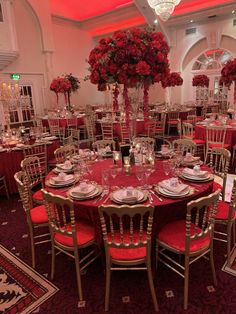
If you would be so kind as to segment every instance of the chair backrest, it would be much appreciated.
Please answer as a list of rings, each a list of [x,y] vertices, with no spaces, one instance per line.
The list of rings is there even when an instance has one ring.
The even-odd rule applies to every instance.
[[[42,192],[47,213],[50,231],[52,235],[56,232],[65,236],[72,237],[74,245],[77,245],[75,222],[75,216],[73,203],[70,199],[49,193],[46,190],[42,189]]]
[[[66,120],[67,124],[67,128],[77,128],[77,118],[75,117],[71,118],[67,118]]]
[[[170,111],[167,113],[168,121],[171,120],[178,120],[179,118],[179,111]]]
[[[90,116],[86,116],[85,118],[85,122],[87,134],[88,138],[90,142],[94,142],[95,140],[95,130],[93,121],[91,117]]]
[[[107,146],[111,146],[110,147],[113,152],[115,149],[115,141],[111,140],[97,140],[99,141],[95,141],[93,144],[93,148],[98,151],[101,149],[103,149],[107,147]]]
[[[188,152],[194,155],[196,151],[196,144],[190,139],[186,139],[187,138],[183,139],[178,139],[173,141],[172,143],[172,147],[174,151],[176,150],[180,150],[184,153],[186,154]]]
[[[124,143],[129,143],[130,141],[130,131],[127,126],[127,123],[125,122],[120,122],[121,139],[121,142]]]
[[[231,159],[231,155],[230,151],[224,148],[220,148],[216,147],[218,148],[213,148],[211,149],[210,160],[210,167],[214,170],[214,174],[218,175],[219,176],[223,179],[223,183],[222,194],[223,200],[225,197],[225,193],[227,177],[227,174],[229,170],[230,161]]]
[[[217,144],[221,147],[225,146],[224,145],[226,133],[226,127],[216,126],[207,126],[206,129],[206,143],[208,147],[210,143],[211,144]]]
[[[22,170],[25,174],[29,183],[29,185],[31,188],[39,184],[43,185],[43,173],[42,171],[39,157],[35,156],[30,156],[28,157],[27,157],[21,161],[21,166]]]
[[[19,171],[14,174],[14,177],[22,203],[24,209],[26,213],[29,213],[30,209],[33,207],[32,196],[31,198],[30,188],[28,185],[28,181],[25,173],[23,172],[25,171]]]
[[[217,190],[217,191],[209,195],[190,202],[187,205],[186,223],[185,244],[186,254],[188,254],[190,248],[191,242],[203,238],[210,237],[210,245],[212,244],[214,228],[215,218],[220,191],[221,190]]]
[[[182,138],[185,139],[193,139],[194,135],[193,124],[187,122],[183,122],[182,125]]]
[[[150,254],[151,246],[151,236],[153,220],[153,215],[154,209],[152,206],[138,205],[131,205],[133,206],[123,205],[120,206],[116,205],[103,205],[98,208],[99,213],[103,236],[106,253],[108,253],[109,247],[113,247],[125,249],[135,248],[142,247],[147,247],[147,254]]]
[[[101,122],[102,135],[103,139],[103,140],[107,140],[109,139],[113,140],[113,122]]]
[[[136,137],[135,139],[134,137],[133,144],[134,145],[136,145],[138,143],[145,145],[147,145],[147,144],[151,146],[154,150],[155,140],[154,138],[146,137]]]
[[[23,152],[24,158],[37,156],[39,159],[40,164],[41,168],[42,174],[44,177],[47,173],[47,146],[44,142],[44,144],[34,144],[23,148]]]
[[[62,147],[57,148],[54,152],[54,155],[57,163],[64,163],[67,159],[69,157],[73,156],[75,153],[75,148],[73,144],[69,144]]]
[[[156,126],[157,124],[155,119],[150,119],[147,123],[146,125],[147,131],[148,138],[149,137],[151,138],[152,137],[154,138],[156,134]]]
[[[230,204],[229,206],[228,217],[228,221],[232,221],[235,216],[236,212],[235,214],[236,208],[236,178],[235,178],[233,183],[233,187],[232,191]]]
[[[59,119],[48,119],[49,129],[51,135],[58,136],[60,135],[60,130]]]

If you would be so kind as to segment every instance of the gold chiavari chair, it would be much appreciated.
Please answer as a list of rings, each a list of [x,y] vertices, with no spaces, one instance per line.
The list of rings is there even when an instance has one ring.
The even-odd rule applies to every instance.
[[[99,149],[104,149],[108,146],[110,147],[111,151],[114,151],[115,149],[115,141],[111,140],[97,140],[99,141],[95,141],[93,144],[93,148],[97,151],[101,150]]]
[[[22,203],[26,216],[27,222],[29,229],[30,238],[31,246],[32,262],[32,266],[34,269],[36,264],[35,259],[35,246],[50,242],[50,234],[48,228],[48,220],[45,207],[44,205],[36,206],[38,207],[33,207],[31,195],[30,191],[29,186],[28,178],[23,171],[18,171],[20,172],[15,173],[14,178],[16,182],[19,193]]]
[[[55,157],[56,163],[63,163],[69,158],[67,157],[72,157],[75,153],[75,148],[73,144],[69,144],[58,148],[54,151],[54,155]]]
[[[129,143],[130,143],[130,131],[127,126],[127,123],[125,122],[120,122],[121,138],[121,142],[122,144]]]
[[[229,144],[225,144],[226,128],[227,127],[215,126],[207,126],[206,129],[206,148],[205,163],[207,162],[207,158],[213,148],[218,147],[224,148],[226,149],[230,149],[230,145]]]
[[[47,145],[44,143],[40,144],[34,144],[23,148],[23,152],[24,158],[37,156],[39,159],[40,164],[43,177],[44,176],[46,176],[48,168],[47,161]]]
[[[21,162],[21,167],[23,171],[27,177],[30,190],[31,190],[33,202],[36,204],[41,204],[43,203],[43,199],[41,191],[41,189],[44,185],[44,173],[42,170],[40,160],[38,156],[31,156],[24,158]]]
[[[210,164],[209,164],[214,173],[215,178],[213,186],[214,191],[220,188],[222,190],[221,195],[222,193],[222,198],[224,201],[225,197],[225,191],[226,187],[227,175],[228,174],[230,161],[231,155],[230,151],[224,148],[216,148],[218,147],[211,149],[210,160]],[[222,181],[222,185],[216,182],[218,181]]]
[[[8,199],[9,199],[9,195],[8,188],[6,183],[5,176],[0,175],[0,190],[5,189],[5,192]]]
[[[61,130],[60,132],[60,128],[59,119],[54,118],[52,119],[48,119],[49,129],[51,135],[56,136],[60,136]]]
[[[179,150],[183,152],[183,155],[189,152],[190,153],[193,155],[195,155],[196,151],[196,144],[190,139],[177,139],[172,142],[172,147],[174,151]]]
[[[95,239],[95,234],[93,226],[84,220],[76,220],[73,202],[70,199],[54,195],[43,190],[42,191],[44,198],[51,236],[52,257],[51,274],[51,278],[54,279],[56,252],[61,252],[74,259],[75,263],[77,284],[78,288],[79,300],[83,300],[83,296],[81,278],[81,272],[95,260],[99,255],[99,251]],[[82,251],[84,255],[79,256]]]
[[[160,137],[164,138],[165,134],[166,120],[166,116],[167,116],[165,112],[163,112],[159,114],[156,120],[156,124],[155,137]]]
[[[195,134],[193,124],[187,122],[183,122],[182,125],[182,138],[185,139],[191,139],[196,145],[196,154],[201,156],[202,154],[205,160],[205,146],[206,142],[204,140],[195,138]]]
[[[133,144],[134,145],[136,145],[138,143],[142,145],[149,145],[154,149],[155,144],[155,140],[154,138],[146,137],[136,137],[135,139],[134,137]]]
[[[225,202],[224,199],[218,203],[216,217],[215,216],[215,221],[214,240],[225,242],[227,246],[227,263],[229,266],[232,262],[230,259],[231,250],[235,245],[235,231],[236,209],[236,179],[234,179],[234,181],[230,203]],[[218,229],[218,227],[222,226],[222,225],[226,227],[226,231],[223,231],[222,228]]]
[[[156,260],[161,262],[169,268],[184,278],[184,310],[187,310],[188,304],[189,276],[189,267],[201,257],[205,256],[209,253],[214,285],[217,285],[213,256],[213,238],[215,218],[216,211],[220,190],[217,190],[216,192],[209,195],[190,202],[187,205],[187,209],[186,220],[179,220],[169,223],[162,227],[157,236],[156,243]],[[183,263],[174,258],[174,254],[185,257]]]
[[[114,139],[113,134],[113,122],[101,122],[102,138],[104,140],[112,140]]]
[[[178,125],[180,122],[179,115],[179,111],[171,111],[167,113],[167,120],[168,136],[170,132],[171,127],[172,128],[174,128],[178,129]]]
[[[153,219],[153,213],[154,209],[152,206],[136,205],[130,206],[124,205],[120,206],[110,205],[99,206],[99,212],[104,242],[106,258],[106,282],[105,305],[105,311],[109,310],[110,285],[111,275],[111,271],[118,270],[146,270],[148,275],[148,279],[155,311],[158,311],[158,305],[153,280],[151,266],[151,238]],[[124,218],[126,219],[124,224]]]

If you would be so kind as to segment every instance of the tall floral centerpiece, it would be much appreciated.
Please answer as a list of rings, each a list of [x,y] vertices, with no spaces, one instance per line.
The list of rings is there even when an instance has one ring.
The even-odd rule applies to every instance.
[[[135,87],[140,84],[143,87],[144,119],[148,121],[148,105],[149,89],[150,85],[158,82],[162,82],[170,73],[168,58],[169,47],[162,33],[148,30],[134,28],[129,30],[121,30],[116,32],[110,37],[101,39],[98,44],[91,52],[88,59],[91,83],[97,84],[99,90],[104,89],[106,84],[121,84],[124,86],[123,91],[127,125],[129,123],[131,108],[130,100],[128,96],[128,88]],[[114,88],[113,106],[117,107],[118,88]]]
[[[196,86],[196,99],[197,103],[201,104],[208,100],[208,95],[209,79],[207,75],[195,75],[192,80],[192,86]]]
[[[224,67],[223,68],[221,72],[221,74],[220,83],[223,84],[229,88],[234,81],[234,103],[236,106],[236,57],[235,59],[228,61]]]
[[[193,78],[192,82],[192,86],[203,87],[209,87],[209,78],[205,75],[195,75]]]
[[[179,73],[175,72],[173,72],[169,74],[170,75],[166,77],[165,80],[162,81],[162,86],[163,88],[167,88],[168,93],[169,103],[171,102],[171,88],[175,87],[176,86],[181,86],[183,84],[183,80]]]
[[[72,110],[70,101],[71,93],[77,91],[79,87],[80,82],[79,81],[76,77],[72,76],[72,74],[67,74],[64,76],[58,77],[52,80],[51,84],[50,85],[50,90],[54,92],[55,92],[57,99],[57,104],[58,106],[59,99],[59,95],[60,93],[64,94],[66,107],[70,111]]]

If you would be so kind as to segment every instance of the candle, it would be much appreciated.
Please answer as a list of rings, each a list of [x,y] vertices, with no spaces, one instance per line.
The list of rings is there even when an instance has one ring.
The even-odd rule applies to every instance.
[[[129,166],[130,166],[130,157],[129,156],[125,156],[124,159],[124,165]]]

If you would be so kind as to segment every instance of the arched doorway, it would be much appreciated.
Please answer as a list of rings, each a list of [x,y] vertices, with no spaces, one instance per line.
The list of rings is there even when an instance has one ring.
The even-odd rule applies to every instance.
[[[226,62],[233,58],[230,52],[223,49],[214,49],[212,50],[208,50],[202,53],[193,64],[192,71],[193,76],[195,75],[204,74],[208,76],[210,81],[208,89],[200,95],[195,94],[195,98],[197,102],[222,103],[229,103],[227,102],[233,103],[233,92],[227,88],[220,85],[220,81],[221,71],[224,66]]]

